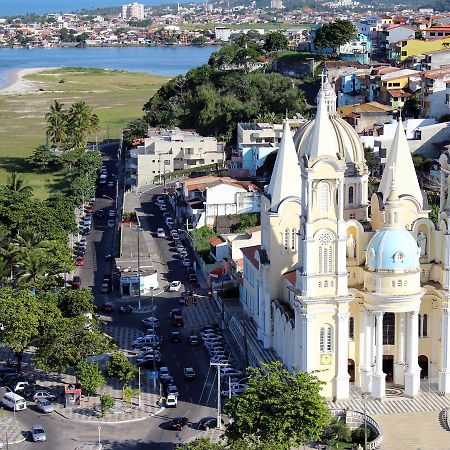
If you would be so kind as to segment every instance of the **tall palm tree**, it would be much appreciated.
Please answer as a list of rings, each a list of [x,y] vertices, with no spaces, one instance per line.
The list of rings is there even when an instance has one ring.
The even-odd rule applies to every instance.
[[[39,235],[33,230],[29,228],[27,228],[19,232],[12,242],[16,250],[14,253],[24,255],[26,255],[37,249],[45,249],[48,241],[43,241]]]
[[[45,116],[47,124],[46,132],[52,143],[58,146],[66,142],[67,140],[67,113],[64,108],[64,104],[59,102],[56,99],[51,106],[49,111]]]
[[[33,192],[32,188],[28,185],[26,185],[23,178],[19,176],[17,172],[12,172],[8,177],[5,186],[4,184],[4,189],[6,194],[22,194],[26,196],[31,196]]]
[[[74,148],[82,148],[85,144],[86,138],[86,134],[97,131],[99,127],[99,121],[98,117],[90,106],[83,101],[73,103],[69,109],[67,122],[70,136],[71,135],[72,140],[71,142]]]
[[[27,284],[33,287],[39,287],[48,274],[48,267],[45,256],[45,253],[39,250],[34,251],[29,253],[24,258],[19,261],[17,265],[20,271],[20,274],[18,280],[22,283]]]

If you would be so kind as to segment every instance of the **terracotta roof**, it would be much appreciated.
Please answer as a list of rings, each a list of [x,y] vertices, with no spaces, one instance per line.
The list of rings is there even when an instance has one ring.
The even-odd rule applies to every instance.
[[[261,190],[256,185],[249,181],[242,181],[238,180],[228,177],[218,177],[207,176],[203,177],[199,177],[192,179],[184,179],[179,181],[185,184],[187,191],[198,190],[203,190],[223,184],[232,185],[230,186],[240,187],[250,192],[253,191],[253,192]]]
[[[392,112],[393,108],[388,105],[384,105],[378,102],[370,102],[366,103],[353,105],[348,105],[338,108],[338,113],[343,117],[348,116],[352,114],[357,114],[363,112]]]
[[[399,97],[410,97],[414,94],[413,93],[402,89],[391,89],[393,90],[388,90],[388,91],[392,97],[396,98]]]
[[[288,272],[283,275],[284,278],[293,286],[297,285],[296,284],[296,270],[295,270]]]
[[[450,31],[450,25],[446,26],[432,27],[425,30],[424,30],[425,32],[442,31]]]
[[[244,230],[247,234],[251,234],[253,233],[261,230],[261,225],[258,226],[250,227]]]
[[[215,236],[211,238],[210,237],[209,242],[210,244],[215,247],[224,243],[225,243],[225,240],[221,237],[219,236]]]
[[[441,69],[429,70],[420,72],[420,74],[429,79],[435,79],[450,75],[450,68],[443,68],[445,69]]]
[[[261,249],[261,245],[257,245],[253,246],[240,248],[244,256],[244,258],[247,258],[255,268],[259,269],[259,262],[256,258],[255,256],[256,252],[260,250]]]

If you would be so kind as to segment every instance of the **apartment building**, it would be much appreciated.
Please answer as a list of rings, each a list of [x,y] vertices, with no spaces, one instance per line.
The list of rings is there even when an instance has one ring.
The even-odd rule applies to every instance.
[[[122,18],[125,20],[132,20],[130,19],[142,20],[145,18],[144,5],[136,2],[133,3],[129,4],[127,4],[122,6]]]
[[[136,179],[136,185],[139,187],[161,181],[166,174],[185,169],[201,168],[202,166],[214,164],[222,165],[224,160],[225,142],[219,142],[213,137],[205,137],[192,130],[182,130],[178,128],[167,130],[150,128],[143,143],[130,150],[130,160],[126,168],[130,171],[131,177]]]

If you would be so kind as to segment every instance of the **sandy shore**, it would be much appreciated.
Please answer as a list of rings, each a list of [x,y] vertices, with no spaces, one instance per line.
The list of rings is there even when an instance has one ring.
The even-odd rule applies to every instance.
[[[24,79],[24,76],[37,73],[42,71],[54,69],[50,67],[43,67],[41,68],[30,68],[13,71],[10,75],[7,85],[0,90],[0,94],[7,95],[16,95],[25,94],[31,92],[36,92],[38,89],[38,83],[34,81]]]

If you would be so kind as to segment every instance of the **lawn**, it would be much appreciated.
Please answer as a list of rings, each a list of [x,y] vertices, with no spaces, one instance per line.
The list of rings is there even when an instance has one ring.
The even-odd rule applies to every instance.
[[[84,100],[93,107],[100,120],[99,140],[119,138],[121,129],[129,121],[142,115],[143,105],[168,78],[148,74],[96,69],[74,68],[49,70],[25,77],[36,82],[36,91],[22,95],[0,95],[0,184],[4,184],[8,172],[16,171],[21,173],[26,182],[32,186],[37,197],[44,198],[48,195],[48,186],[53,182],[54,174],[33,173],[26,160],[36,146],[45,143],[45,122],[44,117],[50,104],[56,99],[63,102],[67,106],[75,101]]]

